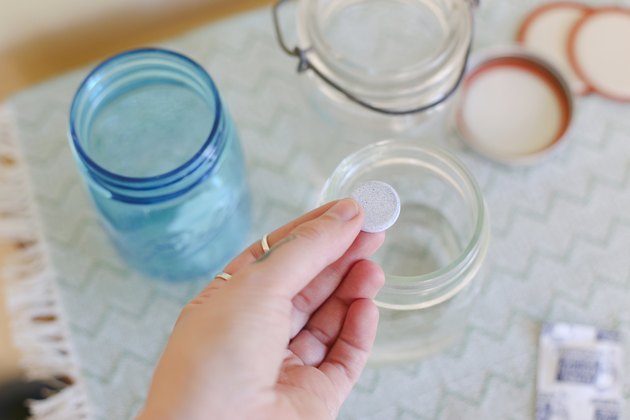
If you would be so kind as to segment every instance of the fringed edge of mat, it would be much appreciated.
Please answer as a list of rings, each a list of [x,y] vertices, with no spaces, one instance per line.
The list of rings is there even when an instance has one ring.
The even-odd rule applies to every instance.
[[[32,419],[60,420],[87,419],[91,417],[85,386],[80,377],[79,366],[71,341],[61,304],[56,275],[43,239],[24,159],[20,152],[9,106],[0,104],[0,241],[10,244],[14,250],[5,258],[0,270],[0,281],[4,280],[6,288],[6,297],[13,339],[20,354],[20,364],[28,378],[48,380],[55,378],[67,384],[61,391],[41,400],[28,400]]]

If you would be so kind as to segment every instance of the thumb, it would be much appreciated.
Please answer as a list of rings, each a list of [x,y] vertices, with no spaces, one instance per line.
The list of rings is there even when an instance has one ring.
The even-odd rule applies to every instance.
[[[291,299],[298,293],[318,274],[325,268],[343,256],[359,234],[363,220],[363,214],[357,202],[352,199],[348,198],[339,201],[323,214],[315,219],[300,225],[293,230],[283,239],[273,245],[269,252],[245,269],[246,273],[241,277],[250,281],[265,285],[264,289],[275,295],[282,294]]]

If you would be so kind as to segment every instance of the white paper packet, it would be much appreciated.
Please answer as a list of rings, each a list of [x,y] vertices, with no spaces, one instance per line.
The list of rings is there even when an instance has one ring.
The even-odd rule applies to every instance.
[[[622,351],[619,333],[615,331],[600,330],[590,326],[567,324],[545,324],[541,332],[539,345],[536,420],[621,420],[622,396]]]

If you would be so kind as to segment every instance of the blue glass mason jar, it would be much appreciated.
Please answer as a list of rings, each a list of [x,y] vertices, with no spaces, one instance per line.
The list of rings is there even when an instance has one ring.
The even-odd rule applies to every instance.
[[[107,60],[94,69],[81,84],[73,100],[70,113],[70,142],[76,161],[106,230],[122,257],[133,267],[150,276],[171,279],[193,278],[212,274],[241,248],[249,229],[250,219],[250,197],[245,172],[243,155],[237,131],[212,79],[201,66],[181,54],[161,49],[140,49],[122,53]]]

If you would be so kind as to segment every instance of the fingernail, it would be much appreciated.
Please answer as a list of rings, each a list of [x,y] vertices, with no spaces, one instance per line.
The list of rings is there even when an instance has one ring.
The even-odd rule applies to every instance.
[[[341,200],[331,207],[328,211],[328,213],[334,215],[339,219],[343,221],[350,221],[359,214],[359,205],[355,200],[348,198]]]

